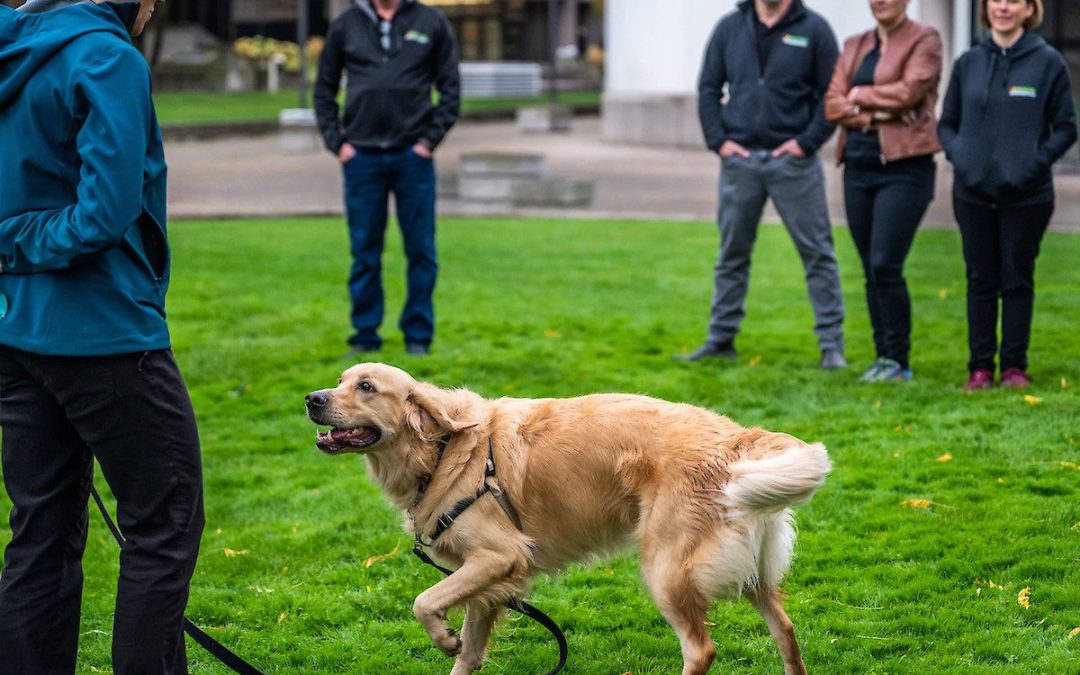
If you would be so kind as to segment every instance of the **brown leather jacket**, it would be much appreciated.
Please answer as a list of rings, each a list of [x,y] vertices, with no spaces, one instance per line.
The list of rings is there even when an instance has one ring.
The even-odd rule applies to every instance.
[[[825,114],[828,120],[841,125],[837,148],[837,162],[842,162],[846,137],[845,128],[863,129],[870,126],[878,129],[883,163],[916,156],[932,154],[941,149],[937,136],[935,110],[942,69],[942,43],[937,30],[906,18],[889,34],[875,70],[873,86],[858,86],[854,101],[848,99],[852,79],[856,70],[874,46],[876,28],[847,39],[835,67],[825,98]],[[888,115],[888,120],[874,119],[875,111],[879,116]]]

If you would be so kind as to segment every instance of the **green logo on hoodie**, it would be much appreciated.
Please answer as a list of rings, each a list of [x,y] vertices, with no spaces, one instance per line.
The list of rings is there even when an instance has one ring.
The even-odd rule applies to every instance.
[[[427,44],[430,39],[428,35],[417,30],[409,30],[404,37],[404,41],[413,41],[422,44]]]
[[[787,45],[802,48],[807,48],[809,44],[809,37],[797,35],[790,33],[785,33],[782,38],[782,42]]]
[[[1037,91],[1035,87],[1013,85],[1009,90],[1009,97],[1016,97],[1037,98]]]

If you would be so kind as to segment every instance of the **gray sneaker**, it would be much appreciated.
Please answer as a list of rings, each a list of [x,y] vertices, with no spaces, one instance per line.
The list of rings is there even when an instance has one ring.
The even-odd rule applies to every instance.
[[[682,353],[674,355],[672,359],[683,361],[694,362],[707,359],[721,358],[733,361],[736,359],[737,355],[732,341],[731,340],[719,343],[707,342],[693,352],[682,354]]]
[[[427,356],[430,351],[429,345],[421,343],[414,343],[410,342],[405,344],[406,353],[413,356]]]
[[[836,370],[845,369],[849,366],[841,350],[834,349],[826,349],[821,352],[820,368],[826,370]]]

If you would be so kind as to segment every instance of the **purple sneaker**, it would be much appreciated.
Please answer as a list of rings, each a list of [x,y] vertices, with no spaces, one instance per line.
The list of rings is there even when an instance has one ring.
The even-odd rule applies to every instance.
[[[970,373],[970,375],[964,386],[964,391],[971,391],[990,388],[994,385],[993,375],[993,371],[986,369],[976,369]]]
[[[1001,374],[1001,385],[1004,387],[1021,389],[1028,388],[1031,383],[1030,377],[1023,369],[1014,367],[1003,370]]]

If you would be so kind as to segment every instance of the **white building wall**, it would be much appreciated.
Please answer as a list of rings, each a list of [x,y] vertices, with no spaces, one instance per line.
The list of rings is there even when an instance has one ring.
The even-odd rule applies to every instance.
[[[696,115],[696,83],[706,43],[717,21],[736,7],[736,0],[671,0],[662,3],[643,0],[606,0],[604,13],[606,53],[603,105],[603,134],[609,140],[655,144],[701,145],[702,141]],[[840,43],[848,36],[867,30],[875,24],[867,0],[804,0],[808,7],[821,14],[829,21]],[[909,16],[938,27],[946,44],[947,67],[957,31],[971,30],[954,19],[953,0],[912,0],[908,8]]]

